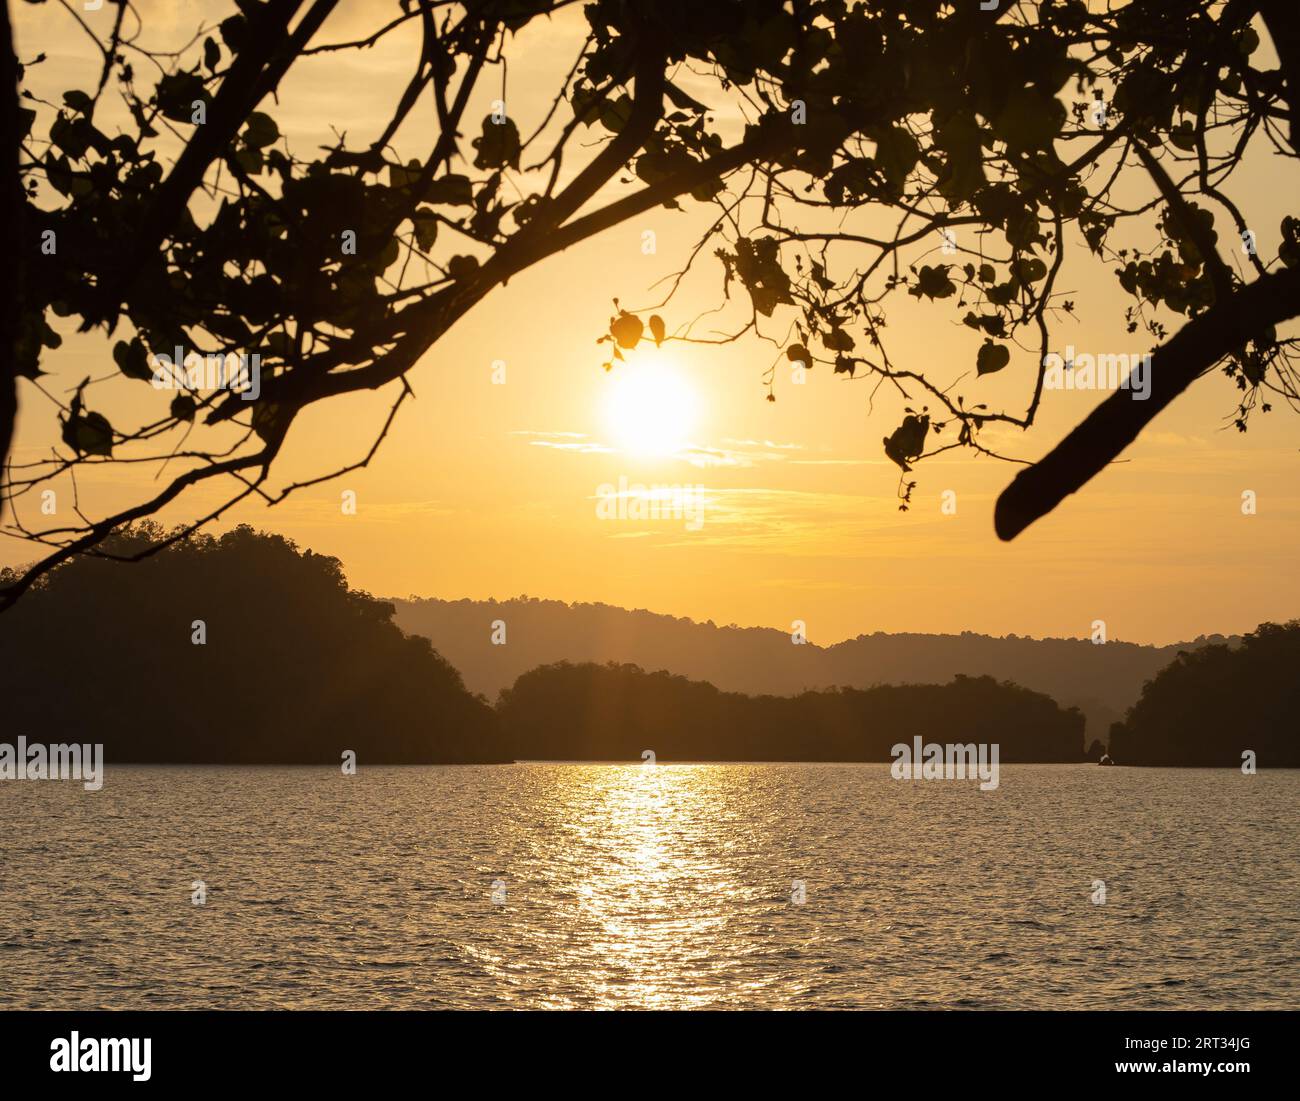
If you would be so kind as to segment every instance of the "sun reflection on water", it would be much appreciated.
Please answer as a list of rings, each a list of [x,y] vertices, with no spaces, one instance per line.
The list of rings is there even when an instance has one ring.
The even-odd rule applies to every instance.
[[[521,941],[544,940],[551,954],[536,965],[581,978],[581,986],[545,1000],[551,1005],[686,1007],[707,1004],[716,997],[709,981],[711,945],[728,937],[728,927],[743,920],[749,906],[776,904],[779,900],[744,882],[714,835],[717,826],[744,812],[729,794],[710,782],[708,766],[671,765],[532,766],[547,772],[549,815],[534,828],[541,848],[528,858],[531,871],[523,902],[513,914]],[[518,979],[534,965],[516,960],[504,969]]]

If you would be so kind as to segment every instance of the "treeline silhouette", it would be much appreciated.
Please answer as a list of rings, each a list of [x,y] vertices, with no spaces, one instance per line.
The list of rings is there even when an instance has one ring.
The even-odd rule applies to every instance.
[[[527,759],[638,760],[646,748],[663,760],[886,760],[896,742],[998,742],[1001,761],[1083,761],[1084,716],[1042,693],[989,676],[956,676],[948,683],[840,687],[789,695],[742,694],[696,679],[626,663],[551,663],[526,672],[500,694],[496,707],[466,689],[457,670],[423,637],[405,635],[396,624],[394,604],[349,588],[339,560],[301,549],[284,537],[242,526],[220,536],[195,535],[164,546],[169,533],[147,521],[115,533],[96,557],[77,558],[53,571],[0,619],[0,690],[6,703],[3,740],[102,742],[109,762],[338,764],[347,749],[362,763],[480,763]],[[1221,644],[1183,655],[1151,681],[1124,723],[1116,725],[1110,752],[1119,764],[1239,764],[1242,749],[1255,749],[1261,766],[1297,764],[1295,726],[1300,625],[1264,626],[1237,649]],[[790,661],[802,650],[785,642]]]
[[[1123,720],[1112,728],[1109,753],[1118,765],[1242,766],[1244,753],[1252,750],[1258,767],[1300,767],[1300,631],[1300,619],[1281,624],[1266,623],[1244,638],[1240,647],[1216,645],[1181,654],[1146,685],[1139,700]]]
[[[1143,685],[1182,650],[1209,642],[1234,642],[1219,635],[1161,648],[1112,639],[1099,646],[1086,639],[1039,639],[1012,635],[996,637],[970,632],[952,635],[878,632],[827,646],[817,645],[815,627],[807,645],[793,646],[790,635],[777,629],[723,625],[597,603],[567,603],[524,597],[498,601],[420,599],[396,600],[398,626],[425,637],[460,671],[469,689],[492,698],[530,669],[563,661],[632,664],[709,682],[724,691],[751,694],[789,695],[841,686],[865,688],[880,684],[945,683],[957,675],[988,676],[1043,692],[1067,707],[1076,705],[1087,717],[1087,740],[1105,739],[1111,726],[1137,700]],[[498,619],[507,623],[508,645],[494,645],[491,624]]]
[[[5,701],[5,740],[103,742],[108,762],[338,763],[345,749],[372,763],[485,761],[499,759],[496,718],[488,704],[465,691],[459,675],[423,638],[404,635],[392,622],[393,605],[349,589],[338,559],[298,550],[292,541],[243,526],[218,537],[196,535],[136,563],[81,557],[56,570],[0,619],[0,691]],[[116,533],[100,551],[126,558],[156,546],[165,534],[158,524],[147,523]],[[194,644],[195,622],[202,620],[206,643]]]
[[[810,692],[793,697],[753,696],[722,692],[713,685],[664,672],[647,673],[635,665],[558,663],[531,671],[502,693],[497,707],[507,744],[516,758],[637,760],[646,748],[666,759],[788,761],[889,761],[891,747],[919,735],[926,741],[1000,743],[1000,761],[1077,762],[1082,760],[1083,717],[1076,709],[1062,710],[1050,697],[987,677],[958,677],[946,685],[909,685]]]

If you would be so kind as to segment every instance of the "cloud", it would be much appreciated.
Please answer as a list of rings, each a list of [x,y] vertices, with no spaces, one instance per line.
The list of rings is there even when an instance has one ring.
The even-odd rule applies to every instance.
[[[516,436],[531,437],[528,441],[530,445],[578,454],[607,454],[614,453],[615,449],[593,440],[587,434],[572,432],[544,432],[519,430],[509,433]]]

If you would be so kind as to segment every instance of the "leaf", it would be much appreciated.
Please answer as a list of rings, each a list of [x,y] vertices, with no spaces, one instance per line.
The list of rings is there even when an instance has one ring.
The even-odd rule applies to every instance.
[[[735,257],[721,254],[728,267],[728,279],[733,270],[748,290],[756,310],[765,316],[771,316],[777,305],[794,301],[790,294],[790,278],[781,266],[778,242],[772,237],[754,239],[742,238],[737,240]]]
[[[670,102],[676,107],[683,110],[690,110],[700,114],[706,113],[709,109],[703,104],[689,95],[670,81],[666,81],[665,86],[665,93]]]
[[[625,93],[614,100],[605,102],[601,109],[599,120],[604,127],[612,132],[617,133],[625,126],[630,117],[632,108],[632,102],[630,97]]]
[[[383,273],[396,262],[400,254],[401,246],[396,238],[389,238],[382,249],[365,260],[363,265],[375,273]]]
[[[496,122],[492,114],[484,118],[482,134],[471,143],[478,152],[473,166],[480,169],[499,169],[508,166],[518,170],[521,148],[521,138],[516,124],[508,117]]]
[[[910,463],[923,453],[925,440],[929,427],[929,415],[909,414],[891,436],[883,439],[885,454],[905,472],[912,470]]]
[[[1005,141],[1011,150],[1021,151],[1048,147],[1066,119],[1066,109],[1058,99],[1040,90],[1023,87],[1011,93],[996,121],[997,135]]]
[[[610,331],[619,346],[630,349],[636,347],[644,330],[644,325],[637,316],[623,311],[617,318],[612,320],[610,326]]]
[[[919,160],[919,147],[911,133],[901,127],[892,126],[868,131],[867,136],[876,141],[875,163],[885,172],[889,196],[901,196],[906,179]]]
[[[971,112],[961,111],[954,114],[935,129],[935,144],[944,154],[944,164],[938,180],[940,193],[953,202],[967,201],[986,185],[982,164],[981,129]]]
[[[260,174],[264,166],[264,159],[260,150],[253,148],[243,148],[235,151],[233,159],[242,171],[249,176]]]
[[[281,428],[281,412],[283,407],[277,402],[257,402],[252,409],[252,429],[264,441],[269,442],[276,438]]]
[[[930,266],[925,264],[917,274],[917,284],[909,293],[916,297],[926,296],[933,300],[949,297],[956,293],[956,285],[948,278],[948,265]]]
[[[852,336],[845,330],[841,328],[833,328],[822,336],[822,344],[829,350],[840,352],[852,351],[855,347],[855,342]]]
[[[42,312],[23,311],[20,316],[18,336],[14,348],[15,371],[18,376],[36,380],[42,373],[39,364],[41,350],[45,345],[44,333],[47,327]]]
[[[81,390],[85,385],[84,381],[71,404],[69,418],[63,423],[62,440],[79,454],[109,457],[112,453],[113,431],[111,424],[101,414],[93,412],[82,414],[81,409]]]
[[[422,207],[414,211],[411,217],[414,232],[419,249],[423,252],[428,252],[434,243],[436,238],[438,224],[436,214],[430,209]]]
[[[793,363],[797,363],[807,368],[811,368],[812,364],[812,357],[807,347],[800,343],[796,343],[789,346],[786,350],[786,356],[789,361]]]
[[[662,318],[658,315],[652,315],[649,321],[649,326],[651,334],[657,347],[661,345],[666,336],[665,324]]]
[[[1048,269],[1045,263],[1036,257],[1025,257],[1015,261],[1012,267],[1013,272],[1023,285],[1039,281],[1046,277]]]
[[[247,21],[243,15],[232,15],[219,24],[219,31],[223,40],[228,48],[234,53],[238,53],[247,44],[248,36],[248,26]]]
[[[480,265],[477,258],[469,255],[458,255],[450,258],[447,264],[447,275],[454,280],[470,277],[477,271]]]
[[[1288,215],[1283,218],[1280,226],[1282,239],[1278,255],[1285,265],[1289,267],[1300,267],[1300,220]]]
[[[63,102],[69,107],[79,112],[86,112],[92,105],[91,98],[84,92],[77,90],[64,91],[63,98]]]
[[[574,86],[569,99],[576,120],[589,127],[599,120],[601,109],[600,94],[596,89],[580,82]]]
[[[114,344],[113,357],[118,367],[126,377],[150,382],[154,374],[148,363],[148,353],[142,341],[138,337],[129,342],[119,341]]]
[[[96,129],[83,118],[70,119],[61,112],[51,125],[50,134],[51,142],[73,160],[83,158],[97,133]]]
[[[293,338],[286,332],[282,330],[276,330],[266,335],[264,342],[267,354],[282,360],[288,360],[294,357],[296,347]]]
[[[468,177],[450,173],[431,182],[423,198],[425,202],[437,204],[460,205],[473,205],[473,195],[471,182]]]
[[[197,405],[193,398],[187,394],[182,394],[174,398],[170,406],[170,413],[173,418],[192,423],[196,417]]]
[[[408,188],[418,180],[421,174],[421,163],[417,160],[412,158],[406,167],[394,164],[389,166],[389,187],[398,190]]]
[[[277,125],[271,117],[260,111],[254,111],[249,114],[246,128],[243,133],[243,140],[248,147],[255,149],[260,149],[273,144],[277,141],[280,135]]]
[[[1013,301],[1020,285],[1014,278],[1004,283],[998,284],[990,288],[986,292],[989,301],[996,305],[1007,305]]]
[[[1188,121],[1182,121],[1169,130],[1169,140],[1176,147],[1185,151],[1194,151],[1196,147],[1196,134],[1194,126]]]
[[[215,73],[217,67],[220,61],[221,53],[220,47],[212,37],[208,36],[204,42],[204,63],[210,72]]]
[[[195,73],[181,72],[163,76],[156,87],[155,96],[160,111],[169,120],[186,124],[193,124],[193,101],[202,101],[210,106],[210,98],[205,89],[203,80]]]
[[[1007,216],[1005,231],[1008,242],[1017,249],[1028,249],[1039,240],[1039,221],[1035,212],[1025,207]]]
[[[986,340],[979,350],[977,357],[977,373],[981,376],[999,371],[1006,367],[1010,360],[1010,352],[1008,347]]]

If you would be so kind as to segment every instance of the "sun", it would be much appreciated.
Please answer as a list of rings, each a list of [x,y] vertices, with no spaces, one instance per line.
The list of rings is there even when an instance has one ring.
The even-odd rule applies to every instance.
[[[698,405],[696,392],[679,370],[661,360],[659,364],[619,364],[607,378],[609,389],[604,401],[604,422],[615,443],[625,452],[643,456],[669,456],[687,445],[696,420]]]

